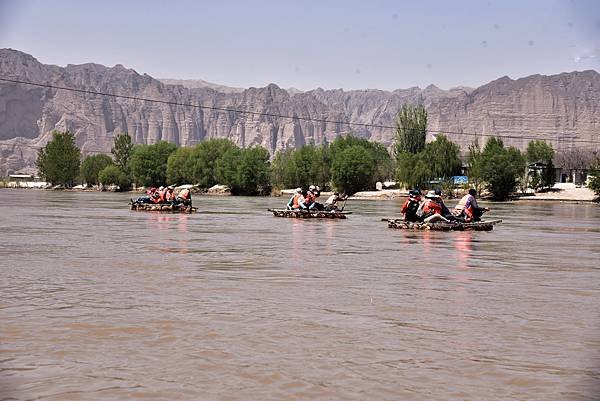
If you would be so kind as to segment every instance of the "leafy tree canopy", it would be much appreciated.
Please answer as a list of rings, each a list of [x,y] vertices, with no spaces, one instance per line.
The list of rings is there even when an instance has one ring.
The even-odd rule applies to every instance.
[[[396,120],[395,145],[395,155],[397,160],[402,153],[411,153],[416,154],[424,149],[426,140],[427,124],[427,112],[422,105],[412,105],[404,104],[398,112]]]
[[[527,147],[526,154],[526,158],[528,163],[534,163],[539,162],[546,163],[551,162],[553,158],[555,153],[553,147],[545,141],[541,140],[535,140],[529,142]]]
[[[344,191],[350,194],[369,188],[373,181],[373,177],[376,170],[375,160],[372,154],[364,147],[358,145],[354,145],[345,149],[335,157],[332,167],[332,179],[335,186],[339,191]]]
[[[501,139],[492,136],[487,142],[481,154],[481,174],[482,178],[486,183],[486,187],[490,192],[495,200],[505,200],[515,189],[517,185],[519,177],[523,175],[526,164],[525,158],[518,149],[513,147],[505,148]]]
[[[95,155],[91,155],[86,157],[81,164],[81,174],[83,181],[89,185],[99,185],[98,175],[101,170],[108,166],[113,164],[113,160],[107,155],[103,154],[99,154]]]
[[[104,185],[117,185],[120,190],[128,190],[131,186],[131,182],[129,178],[125,172],[121,170],[121,168],[114,164],[110,164],[98,173],[98,181]]]
[[[114,139],[114,145],[111,150],[116,164],[122,171],[127,173],[129,170],[129,163],[134,146],[131,137],[126,133],[117,135]]]
[[[79,174],[80,168],[80,151],[75,142],[75,138],[73,134],[69,132],[64,132],[54,131],[52,140],[43,148],[39,150],[36,163],[40,176],[55,186],[59,184],[69,187],[73,186]]]
[[[167,163],[167,182],[174,185],[186,184],[193,182],[188,166],[190,165],[190,160],[193,150],[189,147],[180,147],[169,156]]]
[[[201,143],[194,147],[188,159],[186,170],[187,179],[192,181],[196,184],[204,188],[208,188],[218,184],[215,172],[217,161],[228,151],[237,147],[234,143],[227,139],[211,139]]]
[[[151,145],[136,145],[133,150],[130,162],[130,167],[136,184],[147,186],[162,186],[166,185],[167,162],[169,157],[178,148],[175,144],[164,141]]]

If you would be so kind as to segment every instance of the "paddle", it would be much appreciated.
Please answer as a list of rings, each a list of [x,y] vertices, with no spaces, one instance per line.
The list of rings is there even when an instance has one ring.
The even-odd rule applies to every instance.
[[[340,211],[343,211],[344,210],[347,199],[347,196],[344,200],[341,208]]]

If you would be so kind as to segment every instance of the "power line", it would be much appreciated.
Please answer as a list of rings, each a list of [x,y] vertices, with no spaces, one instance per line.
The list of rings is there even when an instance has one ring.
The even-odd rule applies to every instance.
[[[303,116],[296,116],[230,108],[195,104],[134,96],[117,94],[84,89],[67,87],[45,83],[34,82],[0,77],[0,81],[34,86],[94,95],[164,104],[175,106],[190,107],[209,110],[271,117],[292,119],[306,121],[353,126],[358,126],[368,128],[396,129],[396,126],[340,121],[323,119]],[[584,144],[593,144],[600,145],[600,141],[578,139],[558,138],[548,138],[537,136],[526,136],[494,134],[473,133],[442,130],[426,130],[427,133],[434,134],[442,134],[459,135],[477,137],[493,137],[520,140],[544,140],[552,142],[566,142],[569,144],[579,143]]]
[[[123,95],[116,94],[83,89],[66,87],[55,85],[40,83],[4,78],[0,77],[0,81],[43,87],[53,89],[64,90],[88,94],[133,100],[143,101],[178,106],[191,107],[210,110],[264,116],[302,120],[335,124],[341,124],[368,127],[381,128],[396,128],[392,126],[373,124],[348,122],[314,118],[313,117],[295,116],[246,110],[242,110],[229,108],[178,102],[158,99],[154,99],[135,96]]]

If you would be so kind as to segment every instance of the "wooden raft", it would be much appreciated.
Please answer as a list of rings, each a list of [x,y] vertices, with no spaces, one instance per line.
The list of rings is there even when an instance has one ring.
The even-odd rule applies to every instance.
[[[154,204],[133,202],[129,204],[131,210],[140,211],[156,212],[167,213],[185,213],[189,214],[197,212],[197,208],[190,206],[186,206],[182,204],[177,205],[163,204]]]
[[[268,211],[272,212],[275,217],[296,218],[309,218],[332,219],[346,219],[348,214],[351,214],[351,212],[337,211],[320,211],[298,210],[276,209],[268,209]]]
[[[489,231],[493,230],[494,225],[499,223],[503,220],[497,220],[483,221],[471,223],[463,223],[459,222],[449,223],[444,222],[428,223],[421,223],[407,222],[401,219],[381,219],[387,222],[389,228],[399,229],[420,230],[447,231]]]

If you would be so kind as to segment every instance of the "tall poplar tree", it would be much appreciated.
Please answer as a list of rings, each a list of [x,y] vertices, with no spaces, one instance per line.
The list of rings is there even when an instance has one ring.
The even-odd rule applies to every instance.
[[[80,150],[76,145],[74,135],[68,131],[64,132],[54,131],[52,140],[43,148],[39,150],[36,163],[40,176],[53,185],[62,185],[66,187],[72,187],[75,183],[80,171]]]

